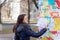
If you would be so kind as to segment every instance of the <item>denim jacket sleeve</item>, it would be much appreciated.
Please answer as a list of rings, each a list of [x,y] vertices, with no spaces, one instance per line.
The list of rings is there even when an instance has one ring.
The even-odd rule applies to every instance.
[[[26,34],[29,36],[36,37],[37,38],[43,35],[47,30],[48,29],[44,28],[39,32],[37,33],[29,29],[26,29]]]

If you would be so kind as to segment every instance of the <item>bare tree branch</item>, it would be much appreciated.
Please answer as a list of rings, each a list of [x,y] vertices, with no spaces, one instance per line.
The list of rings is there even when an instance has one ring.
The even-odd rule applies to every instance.
[[[36,8],[38,9],[38,7],[36,1],[37,0],[32,0],[34,3]]]

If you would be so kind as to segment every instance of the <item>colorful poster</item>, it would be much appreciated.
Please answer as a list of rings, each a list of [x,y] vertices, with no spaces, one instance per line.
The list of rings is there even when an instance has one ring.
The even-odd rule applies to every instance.
[[[42,36],[41,40],[60,40],[60,8],[59,10],[60,6],[60,0],[44,0],[43,3],[42,7],[39,8],[41,8],[40,11],[41,11],[40,15],[41,17],[39,17],[37,24],[39,31],[43,28],[46,27],[48,28],[48,31],[43,35]],[[40,1],[41,1],[42,0],[40,0]],[[57,4],[57,5],[56,6],[56,4]],[[42,15],[43,16],[41,16],[41,15]]]
[[[48,0],[48,4],[51,5],[55,5],[55,0]]]
[[[60,0],[55,0],[56,3],[58,8],[60,9]]]
[[[45,0],[39,0],[38,3],[38,7],[42,6],[43,5],[43,1]]]

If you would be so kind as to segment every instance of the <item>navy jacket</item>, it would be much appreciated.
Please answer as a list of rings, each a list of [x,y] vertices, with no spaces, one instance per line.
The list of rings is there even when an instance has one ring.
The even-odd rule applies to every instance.
[[[30,40],[30,37],[34,37],[37,38],[43,35],[47,30],[48,29],[44,28],[39,32],[37,33],[33,31],[32,30],[30,27],[30,25],[26,24],[20,24],[18,28],[17,29],[16,33],[15,34],[15,40]]]

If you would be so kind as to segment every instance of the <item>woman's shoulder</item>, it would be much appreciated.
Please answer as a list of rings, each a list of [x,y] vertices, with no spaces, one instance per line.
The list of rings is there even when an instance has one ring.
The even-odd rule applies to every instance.
[[[18,28],[17,29],[18,32],[20,32],[24,29],[28,29],[31,30],[30,25],[28,24],[20,24]]]
[[[25,29],[31,29],[31,28],[29,24],[22,24],[22,27],[23,25]]]
[[[20,29],[25,28],[30,28],[30,25],[28,24],[20,24],[18,28]]]
[[[17,29],[17,32],[19,32],[23,30],[24,28],[24,26],[23,25],[19,25]]]
[[[30,27],[30,25],[28,24],[20,24],[19,27],[21,27],[21,26],[25,28],[26,27]]]

